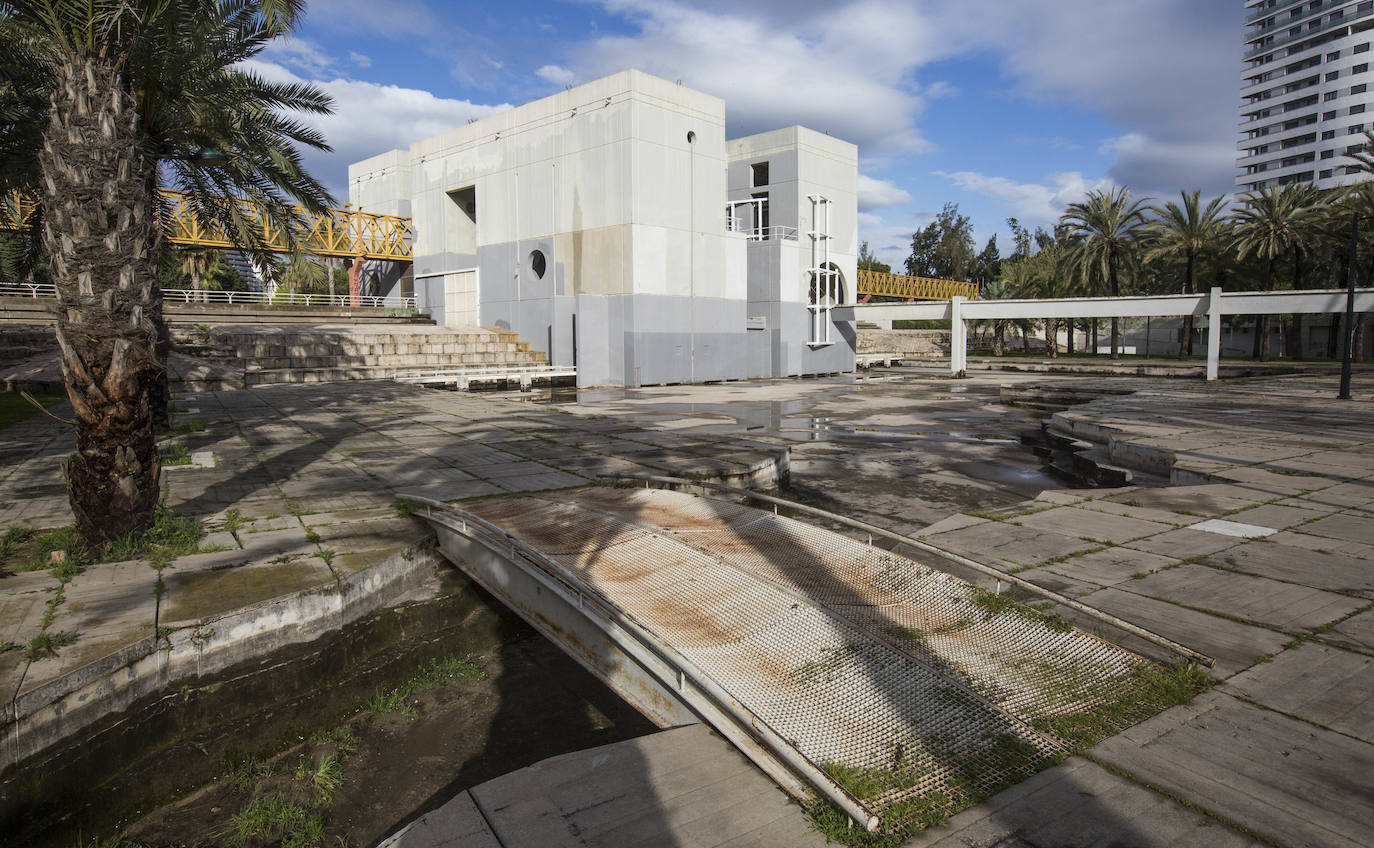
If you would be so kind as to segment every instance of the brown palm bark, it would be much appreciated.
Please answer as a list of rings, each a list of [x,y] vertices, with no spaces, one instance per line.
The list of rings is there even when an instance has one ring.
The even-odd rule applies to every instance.
[[[68,55],[59,66],[40,158],[45,225],[43,237],[58,294],[57,335],[67,393],[75,410],[77,450],[62,464],[71,504],[81,536],[94,546],[151,523],[159,493],[160,462],[155,446],[150,396],[163,369],[157,352],[161,306],[156,280],[158,235],[149,162],[139,148],[134,107],[113,65],[99,57]]]

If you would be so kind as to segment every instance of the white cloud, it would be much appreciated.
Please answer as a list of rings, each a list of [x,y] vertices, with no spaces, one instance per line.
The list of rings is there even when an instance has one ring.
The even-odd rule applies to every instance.
[[[908,202],[912,199],[910,193],[888,181],[875,179],[859,173],[858,178],[858,208],[863,211],[884,207],[900,205]]]
[[[569,69],[556,65],[543,65],[535,71],[536,76],[552,84],[563,86],[571,84],[575,78],[575,74]]]
[[[1199,140],[1168,141],[1150,137],[1142,133],[1129,133],[1104,141],[1097,152],[1116,156],[1109,175],[1118,183],[1130,186],[1139,193],[1172,194],[1178,190],[1201,189],[1206,196],[1234,192],[1235,144],[1221,141]]]
[[[630,35],[601,36],[568,49],[578,78],[592,78],[634,67],[726,99],[730,135],[739,136],[798,123],[855,142],[867,153],[921,152],[932,148],[915,123],[927,99],[910,85],[909,73],[933,52],[923,48],[941,41],[923,19],[897,0],[861,0],[838,9],[818,4],[813,11],[771,9],[765,4],[733,4],[729,9],[709,10],[675,0],[604,0],[606,10],[626,17],[638,30]]]
[[[320,46],[309,40],[291,37],[271,41],[260,55],[261,61],[280,65],[311,76],[323,74],[329,71],[335,64],[335,59],[324,51]]]
[[[917,222],[910,217],[905,216],[897,221],[889,221],[877,214],[868,212],[859,212],[858,221],[861,241],[868,242],[870,249],[881,261],[891,265],[894,273],[904,273],[904,263],[911,251],[910,247],[912,234],[917,228]]]
[[[349,59],[356,65],[363,68],[369,68],[372,64],[372,59],[366,55],[350,51],[348,54]]]
[[[964,171],[949,173],[936,171],[932,173],[949,180],[960,188],[999,200],[1005,205],[1010,214],[1020,219],[1024,225],[1032,227],[1038,225],[1053,226],[1068,204],[1080,201],[1090,190],[1111,188],[1114,183],[1109,179],[1090,180],[1078,172],[1068,172],[1049,175],[1049,183],[1020,183],[1004,177],[990,176],[978,172]]]
[[[308,150],[303,152],[307,169],[327,185],[341,203],[347,200],[347,168],[349,164],[392,149],[409,147],[412,142],[465,125],[471,119],[480,118],[511,108],[510,104],[479,104],[464,100],[441,98],[427,91],[346,79],[313,80],[334,99],[334,113],[326,116],[300,114],[298,119],[322,132],[335,152],[328,154]],[[281,65],[251,60],[242,64],[269,79],[287,82],[303,82],[302,78]]]

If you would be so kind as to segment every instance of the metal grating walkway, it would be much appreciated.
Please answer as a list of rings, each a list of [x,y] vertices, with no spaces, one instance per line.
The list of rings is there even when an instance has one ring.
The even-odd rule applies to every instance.
[[[466,504],[468,511],[538,549],[580,583],[686,657],[813,764],[826,771],[871,810],[881,813],[897,804],[954,805],[1030,775],[1066,750],[1058,740],[1036,729],[1037,720],[1096,707],[1112,680],[1129,674],[1144,661],[1129,651],[1020,608],[1005,609],[976,587],[902,557],[797,521],[724,501],[663,490],[601,488]]]

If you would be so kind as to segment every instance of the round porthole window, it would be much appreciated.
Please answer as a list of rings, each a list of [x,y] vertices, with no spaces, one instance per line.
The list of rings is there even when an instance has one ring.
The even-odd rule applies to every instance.
[[[531,252],[529,256],[529,266],[537,278],[542,279],[545,275],[547,268],[546,258],[544,254],[541,250],[536,249]]]

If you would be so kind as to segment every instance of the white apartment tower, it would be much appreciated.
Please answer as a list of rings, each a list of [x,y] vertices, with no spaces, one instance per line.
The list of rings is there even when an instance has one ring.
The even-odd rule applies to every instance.
[[[1374,0],[1246,0],[1244,67],[1242,72],[1237,187],[1246,191],[1268,184],[1314,183],[1322,189],[1355,181],[1343,154],[1364,141],[1363,133],[1374,121],[1374,74],[1370,70],[1374,32]]]

